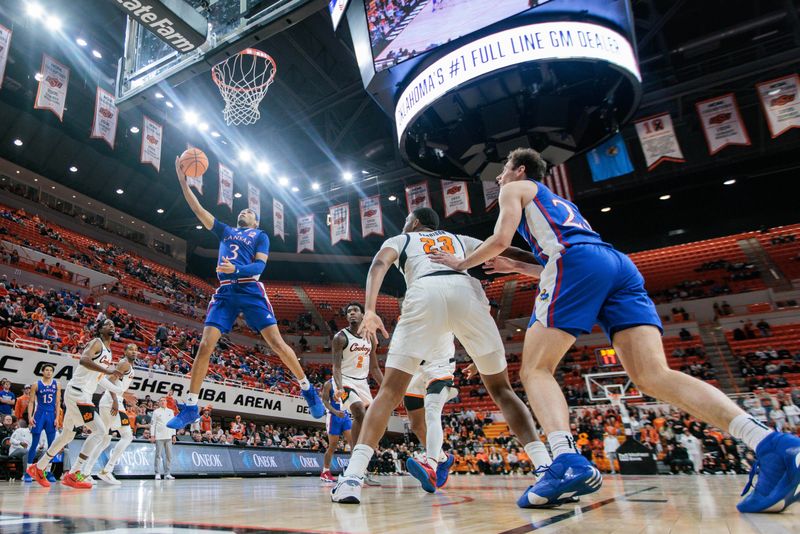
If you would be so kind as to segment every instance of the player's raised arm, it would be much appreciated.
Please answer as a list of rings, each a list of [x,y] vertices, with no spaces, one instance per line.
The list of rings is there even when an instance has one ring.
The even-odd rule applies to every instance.
[[[343,351],[347,343],[346,336],[341,332],[336,334],[333,340],[332,348],[333,360],[333,376],[337,391],[342,391],[343,388],[342,383],[342,374],[341,370],[343,357]]]
[[[367,337],[376,347],[378,344],[376,333],[379,329],[384,336],[388,339],[389,335],[376,311],[377,299],[383,281],[388,270],[394,262],[398,259],[399,255],[395,249],[390,247],[384,247],[375,256],[369,270],[366,283],[365,312],[358,334],[362,337]]]
[[[206,229],[211,230],[214,224],[214,218],[212,214],[202,207],[202,206],[195,195],[191,190],[186,181],[186,177],[180,167],[180,163],[179,158],[176,158],[175,167],[181,189],[188,204],[191,209]]]

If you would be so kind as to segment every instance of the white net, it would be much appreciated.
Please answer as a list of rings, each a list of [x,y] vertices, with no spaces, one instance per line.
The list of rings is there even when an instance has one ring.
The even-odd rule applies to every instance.
[[[225,121],[229,125],[254,124],[260,117],[259,105],[273,81],[276,71],[276,64],[272,57],[262,51],[254,49],[247,49],[215,65],[212,69],[212,78],[217,85],[225,102],[223,113]]]

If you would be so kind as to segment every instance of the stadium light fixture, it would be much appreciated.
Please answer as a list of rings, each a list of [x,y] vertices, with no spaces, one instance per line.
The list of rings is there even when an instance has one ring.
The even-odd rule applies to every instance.
[[[159,208],[156,210],[158,214],[162,214],[164,213],[164,209],[163,208]]]
[[[396,201],[397,199],[398,198],[394,195],[390,195],[388,198],[389,201]]]
[[[283,176],[279,178],[278,181],[281,186],[285,187],[289,185],[289,180],[287,177]]]
[[[34,2],[28,3],[26,8],[27,14],[33,18],[39,18],[44,15],[44,11],[42,7],[38,4]]]
[[[732,185],[736,183],[736,179],[729,179],[725,181],[724,180],[723,185],[729,186],[727,185]]]
[[[210,134],[211,136],[215,138],[219,138],[221,135],[220,133],[216,131],[212,131]]]
[[[174,104],[172,102],[168,101],[165,103],[168,108],[174,108]]]
[[[164,97],[163,93],[159,92],[156,92],[154,96],[158,99],[163,99]]]
[[[270,169],[270,168],[269,164],[265,161],[264,162],[263,160],[258,162],[257,167],[257,171],[261,174],[265,174],[269,173]]]
[[[37,82],[41,82],[43,78],[43,76],[41,72],[36,72],[34,76],[34,77]]]
[[[186,110],[188,111],[184,112],[183,118],[184,122],[190,125],[195,125],[198,121],[198,117],[197,113],[191,110]]]
[[[101,52],[95,49],[93,50],[92,51],[92,55],[97,59],[102,59],[102,57],[103,57]]]
[[[118,195],[122,195],[124,192],[124,190],[120,188],[119,187],[116,191],[116,192]]]
[[[611,207],[603,207],[600,211],[603,213],[607,213],[611,211]]]
[[[237,199],[242,197],[242,194],[239,192],[237,192],[233,194],[234,198],[238,198]]]
[[[76,166],[72,165],[74,166],[69,167],[69,171],[73,173],[76,173],[78,170],[77,166]]]
[[[659,198],[659,200],[666,201],[664,200],[669,200],[671,197],[671,195],[667,194],[663,195],[662,194]]]
[[[198,230],[201,230],[203,228],[202,225],[196,225],[196,227],[194,227]]]
[[[49,29],[53,31],[59,31],[62,26],[62,22],[60,18],[53,15],[49,15],[46,20],[46,24]]]
[[[209,127],[208,123],[204,122],[202,122],[197,125],[198,130],[200,130],[201,132],[205,132],[208,131]]]
[[[132,126],[129,130],[130,132],[134,134],[139,133],[140,129],[136,126]]]
[[[294,185],[291,189],[291,191],[295,193],[299,192],[299,187],[295,186]]]
[[[18,139],[14,139],[13,144],[18,147],[23,146],[23,142],[22,140],[17,138]]]
[[[248,150],[244,149],[246,150],[241,150],[239,153],[239,160],[242,162],[248,162],[252,157],[252,153]]]
[[[76,40],[76,42],[79,46],[84,47],[88,46],[88,42],[84,39],[82,37],[78,37]]]
[[[317,191],[320,189],[320,185],[318,182],[314,182],[311,184],[312,190]]]
[[[349,182],[353,180],[353,176],[352,173],[348,172],[344,172],[342,175],[342,177],[345,181]]]

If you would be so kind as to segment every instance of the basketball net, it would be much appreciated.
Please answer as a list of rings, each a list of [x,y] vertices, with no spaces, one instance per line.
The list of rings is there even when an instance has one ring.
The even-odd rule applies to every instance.
[[[260,117],[259,105],[274,80],[276,69],[276,63],[273,58],[264,52],[256,49],[249,48],[228,58],[213,66],[212,71],[212,78],[218,87],[225,102],[225,107],[223,111],[224,119],[228,125],[254,124]]]

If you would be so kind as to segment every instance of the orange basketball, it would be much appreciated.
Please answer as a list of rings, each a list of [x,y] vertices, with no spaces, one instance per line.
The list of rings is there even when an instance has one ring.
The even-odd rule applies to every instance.
[[[208,168],[209,163],[206,154],[198,148],[189,148],[180,156],[179,161],[180,167],[184,174],[189,177],[198,177],[204,174]]]

